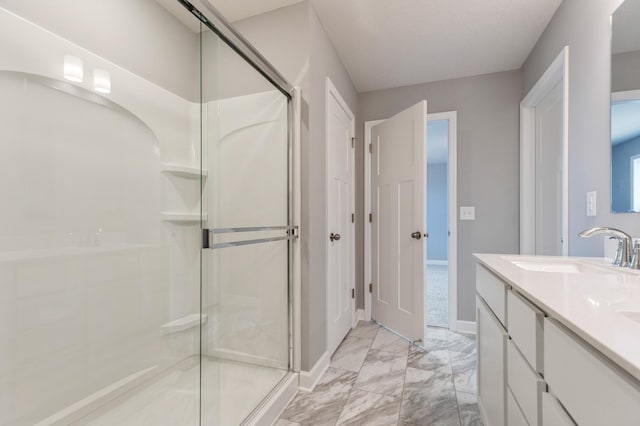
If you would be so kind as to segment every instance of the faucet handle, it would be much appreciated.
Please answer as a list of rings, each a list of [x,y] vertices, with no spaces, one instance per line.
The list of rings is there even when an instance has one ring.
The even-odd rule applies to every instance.
[[[628,266],[629,268],[638,270],[639,268],[640,270],[640,240],[636,240],[634,244],[633,252],[631,260]]]
[[[612,264],[616,266],[621,266],[622,262],[623,262],[624,242],[622,238],[612,236],[608,238],[617,240],[617,247],[615,259],[613,260]]]

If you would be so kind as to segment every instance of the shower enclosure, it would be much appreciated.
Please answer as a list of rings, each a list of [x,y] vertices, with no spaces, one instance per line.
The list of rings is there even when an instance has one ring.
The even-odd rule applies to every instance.
[[[296,230],[294,223],[293,134],[294,90],[256,51],[252,49],[208,3],[167,0],[56,2],[55,11],[42,11],[44,2],[0,1],[0,187],[3,208],[0,214],[0,425],[98,424],[103,425],[231,425],[255,423],[272,399],[294,380],[294,301]],[[110,27],[122,32],[105,44],[96,33]],[[133,35],[141,38],[130,45],[121,41]],[[110,17],[124,17],[118,22],[108,22]],[[131,51],[145,45],[148,51]]]

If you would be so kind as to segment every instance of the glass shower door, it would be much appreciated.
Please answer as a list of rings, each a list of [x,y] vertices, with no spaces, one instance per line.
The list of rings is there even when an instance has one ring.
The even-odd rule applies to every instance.
[[[288,99],[210,29],[205,27],[201,33],[202,77],[202,223],[206,248],[202,250],[202,308],[203,321],[201,339],[201,423],[208,425],[236,425],[248,418],[286,375],[289,369],[289,248],[291,238],[289,207],[289,170]]]

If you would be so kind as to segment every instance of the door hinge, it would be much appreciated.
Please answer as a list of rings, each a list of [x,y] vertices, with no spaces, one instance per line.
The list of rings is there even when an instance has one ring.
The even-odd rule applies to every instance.
[[[354,223],[355,223],[355,215],[353,212],[351,215],[351,222]]]
[[[372,144],[369,144],[369,153],[372,153]]]
[[[354,137],[351,138],[351,143],[353,149],[355,146],[355,142],[356,138]]]
[[[373,289],[373,285],[371,282],[369,285],[369,291],[371,294]]]
[[[352,299],[355,299],[355,289],[352,288],[352,293],[351,291],[352,297]]]
[[[202,247],[203,249],[207,249],[211,248],[211,236],[212,234],[210,229],[202,229]]]
[[[372,223],[373,214],[371,212],[369,215],[369,222]]]

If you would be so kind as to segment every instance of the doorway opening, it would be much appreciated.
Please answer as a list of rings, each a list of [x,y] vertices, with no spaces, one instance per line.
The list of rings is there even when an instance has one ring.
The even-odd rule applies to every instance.
[[[427,207],[426,212],[427,216],[428,232],[426,256],[426,285],[425,298],[426,326],[449,328],[448,308],[449,291],[448,286],[448,270],[449,266],[448,245],[449,224],[448,219],[448,166],[449,124],[447,119],[427,121]]]
[[[453,331],[458,330],[457,313],[457,193],[456,163],[457,111],[450,111],[441,113],[426,114],[425,126],[426,150],[424,166],[425,193],[423,212],[426,225],[425,234],[426,238],[425,251],[422,258],[424,273],[424,291],[421,291],[424,310],[422,321],[425,337],[430,333],[426,326],[448,328]],[[372,128],[386,120],[365,121],[365,145],[370,147],[365,163],[365,231],[365,263],[364,267],[365,285],[365,319],[377,318],[372,313],[372,294],[377,290],[373,274],[376,264],[373,254],[372,224],[375,224],[372,195]],[[429,183],[435,183],[439,178],[441,182],[438,188],[430,188]],[[438,207],[430,216],[428,212],[430,205]],[[436,145],[440,145],[439,149],[434,149]],[[444,169],[444,178],[441,176]]]

